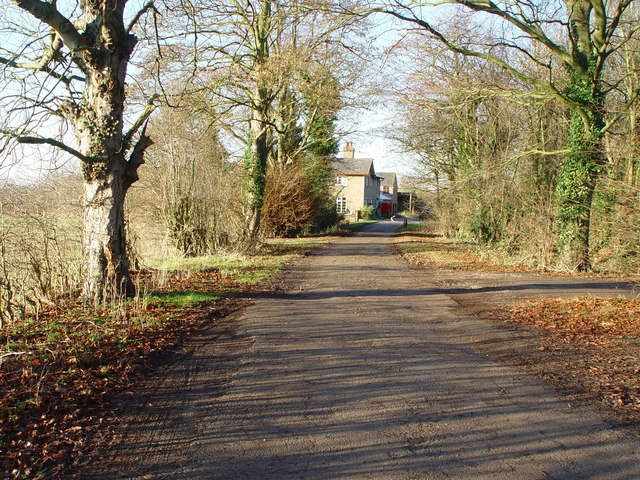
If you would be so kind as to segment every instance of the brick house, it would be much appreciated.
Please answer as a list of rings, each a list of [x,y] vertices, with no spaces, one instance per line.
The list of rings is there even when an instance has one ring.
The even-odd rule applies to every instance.
[[[382,178],[376,174],[372,158],[355,158],[355,152],[352,142],[347,142],[343,150],[343,157],[335,160],[333,165],[335,174],[334,193],[336,200],[336,208],[338,213],[353,217],[363,206],[369,205],[378,210],[381,187],[380,183]]]

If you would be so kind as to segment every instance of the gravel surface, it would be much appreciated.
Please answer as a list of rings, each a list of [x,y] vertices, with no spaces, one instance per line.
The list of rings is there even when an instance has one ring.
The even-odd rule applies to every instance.
[[[640,479],[640,440],[602,420],[594,409],[576,408],[539,379],[493,360],[485,344],[509,343],[508,331],[467,313],[453,298],[480,293],[490,283],[486,277],[412,269],[391,253],[391,238],[400,223],[380,222],[351,237],[347,237],[296,264],[287,275],[288,292],[259,299],[239,316],[228,318],[193,340],[192,351],[145,384],[127,404],[123,421],[103,448],[82,468],[81,478],[226,479],[262,478],[361,479],[548,479]],[[514,287],[502,288],[506,299],[544,289],[544,279],[534,288],[526,277],[514,277]],[[618,287],[580,280],[581,287],[565,289],[575,294]]]

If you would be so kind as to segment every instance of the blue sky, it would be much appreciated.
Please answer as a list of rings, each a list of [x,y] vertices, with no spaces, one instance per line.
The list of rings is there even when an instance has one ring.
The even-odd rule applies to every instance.
[[[343,130],[352,131],[342,139],[341,148],[345,141],[353,142],[356,157],[373,158],[376,171],[392,171],[404,176],[412,174],[411,154],[403,153],[401,147],[390,138],[399,120],[391,100],[377,96],[368,109],[346,112],[346,118],[341,118],[341,126]],[[404,25],[389,15],[379,14],[370,18],[374,25],[371,36],[376,39],[372,47],[379,52],[385,52],[395,45],[405,32]],[[385,82],[393,81],[397,82],[397,77],[389,74],[389,64],[382,60],[373,63],[370,67],[371,71],[367,73],[369,78],[377,78],[384,86]]]
[[[374,100],[367,110],[350,111],[348,118],[343,119],[346,129],[350,132],[341,140],[353,142],[358,156],[374,158],[375,168],[380,171],[394,171],[402,175],[410,172],[409,156],[399,153],[399,147],[387,137],[394,124],[394,114],[389,102],[378,102]],[[50,149],[45,146],[23,146],[16,151],[16,164],[0,166],[0,179],[5,178],[22,183],[36,180],[46,175],[50,169],[78,169],[76,159],[65,160],[68,156],[64,154],[57,155],[53,166],[50,161],[54,158]],[[376,39],[374,48],[383,52],[397,41],[402,26],[388,16],[379,15],[371,19],[374,23],[373,35]],[[380,63],[371,65],[375,76],[384,76],[385,65]],[[75,2],[68,0],[60,0],[57,5],[64,10],[70,10]],[[135,11],[143,0],[130,0],[128,7],[131,11]],[[0,5],[6,4],[8,0],[0,0]],[[2,37],[5,41],[9,40],[4,32]],[[9,12],[13,6],[8,6]]]

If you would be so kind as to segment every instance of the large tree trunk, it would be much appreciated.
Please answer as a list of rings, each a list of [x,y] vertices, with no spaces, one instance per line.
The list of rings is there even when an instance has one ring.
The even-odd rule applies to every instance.
[[[95,35],[92,42],[94,48],[79,51],[75,59],[86,75],[86,81],[82,104],[69,113],[80,149],[85,158],[82,164],[84,183],[84,261],[86,272],[83,293],[86,301],[98,303],[130,292],[129,266],[125,231],[124,202],[126,191],[137,178],[137,167],[141,164],[144,150],[150,143],[143,133],[142,138],[133,149],[128,162],[125,155],[130,146],[130,138],[126,138],[123,132],[123,121],[125,102],[125,83],[127,66],[137,39],[126,30],[122,20],[124,4],[117,1],[109,17],[103,19],[101,28],[87,32]],[[84,4],[88,17],[100,18],[104,0],[93,0]]]
[[[590,237],[591,215],[595,190],[599,173],[600,163],[585,152],[573,151],[567,155],[558,190],[559,194],[558,230],[559,250],[559,262],[570,270],[587,271],[591,269],[590,250]]]
[[[558,186],[558,250],[560,263],[571,270],[586,271],[591,270],[590,251],[590,231],[593,202],[598,179],[605,163],[604,144],[602,130],[603,123],[602,110],[602,98],[597,89],[593,90],[593,85],[574,79],[574,89],[582,91],[589,109],[582,113],[573,112],[569,135],[568,152],[565,156],[563,169]]]
[[[269,152],[267,134],[268,134],[266,122],[260,112],[254,112],[254,117],[251,121],[251,138],[250,145],[245,160],[245,184],[248,207],[247,214],[245,219],[247,235],[247,240],[254,241],[258,238],[260,227],[260,219],[264,202],[266,184],[267,164]]]
[[[75,124],[75,132],[83,152],[88,157],[82,166],[84,182],[84,261],[86,272],[83,294],[86,301],[97,303],[131,292],[125,228],[124,199],[128,188],[135,179],[135,160],[126,162],[123,151],[122,113],[124,109],[124,82],[114,82],[112,78],[94,82],[95,90],[91,88],[85,92],[85,97],[93,108],[88,108]],[[137,161],[141,163],[141,156]]]
[[[127,294],[131,291],[127,253],[127,247],[124,212],[125,187],[120,162],[112,162],[112,170],[105,175],[94,179],[85,180],[84,189],[84,250],[86,274],[84,285],[84,297],[95,302]]]
[[[270,57],[269,46],[269,39],[272,32],[272,6],[273,0],[261,0],[259,13],[253,22],[253,46],[254,64],[256,86],[249,96],[251,107],[250,132],[250,141],[245,160],[245,192],[248,208],[245,217],[245,231],[248,241],[253,242],[259,237],[260,223],[266,188],[267,165],[269,154],[269,134],[271,127],[269,120],[269,111],[273,98],[270,84],[269,73],[262,70]]]
[[[604,96],[602,86],[602,72],[598,50],[605,43],[603,25],[606,20],[606,12],[599,9],[594,12],[593,2],[589,0],[564,0],[569,12],[569,27],[572,44],[572,62],[566,63],[570,79],[570,83],[565,95],[577,106],[573,109],[568,141],[568,152],[565,157],[563,170],[558,187],[559,208],[558,213],[558,234],[559,260],[566,267],[580,271],[591,270],[590,251],[590,231],[592,207],[597,181],[605,163],[604,138],[602,131],[604,124]]]
[[[51,94],[59,89],[52,84],[53,79],[60,87],[73,85],[68,98],[61,99],[59,113],[71,123],[78,145],[78,149],[44,138],[23,137],[21,142],[53,144],[81,159],[84,182],[84,255],[86,274],[83,291],[86,301],[101,302],[112,295],[129,291],[129,280],[124,217],[124,200],[127,189],[138,179],[137,169],[143,163],[144,151],[152,143],[145,133],[146,123],[153,109],[152,99],[127,134],[123,134],[123,118],[125,103],[125,83],[128,63],[138,40],[131,30],[140,17],[153,6],[152,2],[146,3],[133,17],[129,27],[124,24],[126,0],[83,0],[71,11],[66,4],[62,12],[57,10],[57,1],[13,0],[16,5],[57,33],[33,36],[44,42],[49,35],[56,47],[47,51],[42,64],[34,70],[48,73],[50,80],[46,89]],[[65,61],[66,55],[58,55],[57,49],[64,46],[69,52],[71,60],[83,74],[78,76],[71,70],[62,74],[48,64],[52,62]],[[77,99],[75,81],[82,85],[82,99]],[[57,104],[48,100],[42,107],[49,110]]]

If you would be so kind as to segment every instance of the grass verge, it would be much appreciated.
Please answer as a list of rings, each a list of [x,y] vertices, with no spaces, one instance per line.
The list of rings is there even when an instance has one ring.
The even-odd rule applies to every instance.
[[[70,463],[85,451],[93,435],[109,423],[113,400],[128,394],[136,379],[179,350],[183,338],[207,326],[210,322],[243,304],[242,297],[249,294],[274,289],[272,281],[285,265],[327,241],[323,239],[270,241],[251,254],[235,254],[185,259],[170,259],[155,263],[154,268],[137,276],[139,296],[104,308],[88,311],[80,303],[69,299],[35,317],[6,326],[0,332],[0,478],[63,478]]]
[[[348,222],[342,223],[338,225],[333,229],[328,232],[328,234],[333,235],[347,235],[358,231],[362,229],[366,226],[377,222],[377,220],[361,220],[357,222]]]
[[[440,235],[429,232],[424,223],[410,224],[398,236],[395,243],[395,248],[408,263],[421,267],[433,267],[472,271],[527,271],[524,266],[499,263],[488,260],[482,253],[476,244],[447,238]]]

